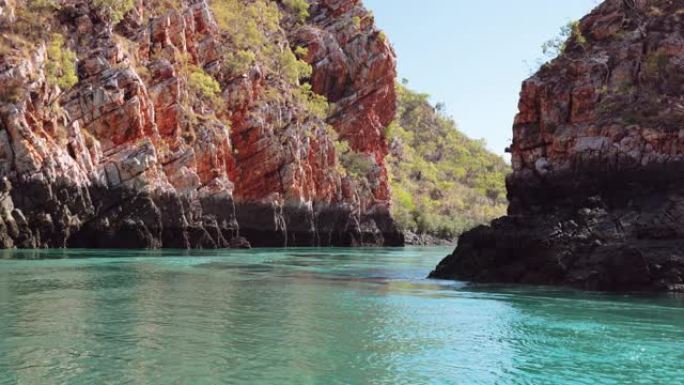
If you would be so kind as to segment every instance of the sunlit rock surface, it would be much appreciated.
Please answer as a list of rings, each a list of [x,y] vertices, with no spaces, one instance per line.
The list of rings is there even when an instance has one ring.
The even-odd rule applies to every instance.
[[[403,238],[389,215],[390,197],[384,160],[388,147],[383,131],[394,115],[395,53],[359,1],[313,1],[305,23],[288,22],[286,9],[278,37],[285,45],[306,47],[312,68],[312,90],[329,98],[334,107],[325,119],[312,114],[292,98],[292,87],[257,62],[242,76],[226,76],[224,57],[231,52],[230,39],[218,26],[208,0],[181,0],[176,8],[163,8],[155,0],[139,0],[116,26],[87,0],[61,0],[54,16],[66,45],[77,54],[77,84],[65,91],[46,81],[47,44],[23,53],[15,21],[22,0],[0,1],[0,24],[4,37],[0,59],[0,83],[14,86],[0,96],[0,246],[5,247],[66,247],[205,248],[266,246],[363,245],[403,245]],[[339,158],[328,124],[356,151],[374,160],[368,174],[355,178],[340,171]],[[213,101],[204,100],[191,91],[182,68],[195,65],[218,81],[221,91]]]
[[[512,160],[513,172],[508,179],[509,215],[463,235],[455,252],[444,260],[431,275],[435,277],[491,282],[515,282],[571,285],[587,289],[680,291],[684,289],[684,155],[684,43],[684,2],[678,1],[638,0],[634,1],[608,0],[584,17],[560,57],[542,67],[539,72],[523,83],[518,115],[513,128]]]

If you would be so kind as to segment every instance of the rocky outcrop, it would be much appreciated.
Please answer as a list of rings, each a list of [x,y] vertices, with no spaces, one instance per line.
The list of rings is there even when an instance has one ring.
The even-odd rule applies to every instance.
[[[513,172],[508,179],[509,215],[463,235],[455,252],[444,260],[433,273],[432,277],[491,282],[521,282],[539,284],[565,284],[587,289],[684,291],[684,184],[680,176],[684,166],[684,105],[684,79],[679,75],[684,68],[683,2],[676,1],[636,0],[606,0],[576,26],[564,52],[523,84],[511,149]]]
[[[120,22],[89,0],[61,0],[35,11],[29,21],[26,1],[0,1],[0,27],[3,31],[0,53],[0,82],[8,85],[0,94],[0,243],[1,247],[212,248],[255,246],[402,245],[404,240],[389,214],[390,203],[384,158],[388,150],[383,131],[394,113],[395,58],[391,47],[373,25],[372,18],[358,1],[318,1],[311,4],[308,22],[291,22],[286,6],[271,0],[261,1],[267,7],[281,7],[282,25],[267,37],[282,49],[309,47],[306,59],[313,64],[312,89],[336,104],[333,112],[325,116],[316,115],[301,97],[298,82],[292,83],[258,59],[239,75],[230,70],[226,59],[237,50],[230,35],[221,29],[207,0],[184,0],[162,6],[155,0],[137,0]],[[56,33],[64,37],[64,50],[72,50],[76,55],[77,82],[69,88],[55,82],[50,46]],[[339,168],[338,136],[349,142],[351,150],[374,159],[374,165],[367,175],[352,176]],[[217,82],[218,93],[208,98],[197,81]],[[356,15],[365,17],[360,29],[354,23]],[[36,30],[34,22],[43,23],[45,31]],[[25,50],[28,41],[38,49]]]
[[[298,30],[295,39],[309,49],[307,60],[313,65],[312,87],[314,91],[327,97],[335,106],[329,120],[343,139],[347,139],[354,150],[370,154],[378,167],[371,179],[372,200],[389,204],[390,194],[387,172],[384,163],[389,150],[384,131],[396,116],[396,95],[395,91],[396,65],[394,53],[382,31],[375,29],[372,15],[364,8],[359,0],[323,0],[314,4],[312,23]]]

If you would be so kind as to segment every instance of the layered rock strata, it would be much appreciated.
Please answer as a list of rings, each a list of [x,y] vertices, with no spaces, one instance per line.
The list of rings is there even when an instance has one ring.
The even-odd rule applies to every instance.
[[[508,215],[485,227],[479,227],[463,235],[455,252],[440,263],[431,276],[484,282],[514,282],[569,285],[586,289],[684,291],[684,113],[684,1],[606,0],[576,25],[563,53],[523,83],[518,115],[515,120],[511,150],[513,170],[507,181],[510,205]]]
[[[6,85],[0,96],[0,247],[209,248],[260,246],[312,246],[403,245],[403,238],[389,214],[390,201],[384,158],[388,150],[383,132],[394,113],[395,54],[359,1],[322,0],[311,3],[308,20],[294,23],[283,3],[267,0],[261,2],[284,13],[280,24],[268,37],[283,50],[303,46],[313,70],[310,81],[314,91],[335,103],[331,113],[321,118],[296,97],[298,87],[257,59],[240,75],[230,71],[226,58],[236,51],[232,37],[218,25],[210,0],[186,0],[171,2],[139,0],[115,23],[112,14],[88,0],[59,0],[41,13],[52,35],[44,35],[28,26],[25,0],[0,1],[0,28],[3,34],[0,53],[0,83]],[[50,81],[52,61],[50,45],[56,33],[64,37],[64,48],[76,53],[77,81],[68,89]],[[339,141],[347,141],[351,151],[372,161],[364,175],[352,175],[339,168]],[[211,98],[192,88],[197,79],[219,86],[218,93]]]

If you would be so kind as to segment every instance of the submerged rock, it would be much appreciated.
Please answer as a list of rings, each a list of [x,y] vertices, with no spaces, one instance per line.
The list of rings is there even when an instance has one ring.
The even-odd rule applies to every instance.
[[[513,171],[506,182],[510,204],[507,216],[463,235],[455,252],[440,263],[431,277],[477,281],[570,285],[586,289],[670,291],[681,290],[684,279],[684,172],[684,79],[679,74],[684,70],[683,3],[678,1],[639,0],[635,1],[607,0],[580,21],[562,54],[523,83],[518,115],[513,128],[514,139],[511,147]]]

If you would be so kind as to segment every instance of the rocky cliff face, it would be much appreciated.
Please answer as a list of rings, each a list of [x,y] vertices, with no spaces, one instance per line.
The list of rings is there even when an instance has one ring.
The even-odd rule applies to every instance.
[[[288,2],[227,0],[129,1],[67,0],[35,2],[0,0],[0,83],[5,86],[0,93],[0,247],[190,247],[271,246],[348,245],[399,245],[404,242],[389,214],[389,190],[384,159],[388,149],[383,130],[395,113],[395,56],[384,36],[374,27],[372,17],[357,0],[317,0],[303,10],[292,9]],[[345,156],[368,161],[362,173],[350,173],[339,160]]]
[[[681,175],[684,168],[684,29],[684,2],[651,0],[607,0],[577,24],[563,53],[523,83],[511,150],[514,173],[508,177],[509,215],[493,222],[491,227],[480,227],[464,235],[454,254],[445,259],[433,273],[434,277],[484,281],[567,284],[589,289],[616,290],[684,290],[684,184]]]

